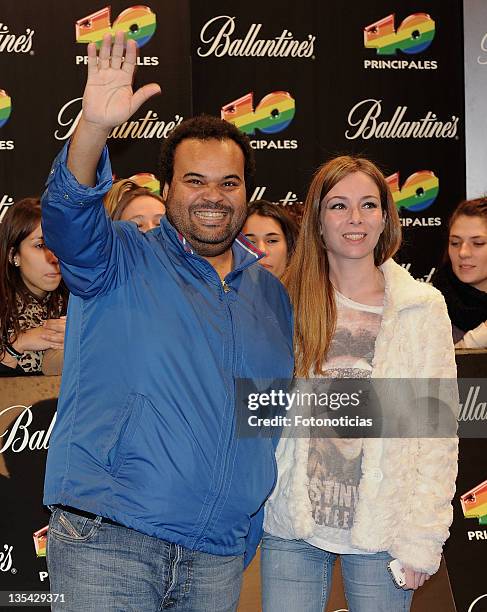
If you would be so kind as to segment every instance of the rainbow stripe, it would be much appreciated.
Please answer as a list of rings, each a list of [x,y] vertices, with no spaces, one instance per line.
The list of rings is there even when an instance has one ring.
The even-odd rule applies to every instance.
[[[110,24],[110,7],[106,7],[94,13],[89,16],[77,21],[75,25],[76,33],[76,41],[79,43],[96,43],[97,47],[100,47],[104,35],[112,32]]]
[[[408,54],[414,54],[422,52],[429,47],[435,35],[435,22],[430,16],[423,13],[408,16],[401,24],[396,32],[388,18],[376,24],[376,30],[366,28],[364,35],[365,39],[364,43],[366,48],[377,48],[377,55],[395,55],[398,49]]]
[[[416,212],[424,210],[433,204],[437,197],[439,192],[439,179],[430,171],[420,171],[411,175],[405,183],[400,191],[396,190],[392,192],[393,199],[397,207]]]
[[[136,41],[139,48],[145,45],[152,37],[156,28],[156,16],[148,6],[137,5],[123,10],[110,27],[110,7],[106,7],[81,20],[76,22],[76,41],[79,43],[96,43],[98,49],[101,45],[103,37],[106,33],[110,33],[113,39],[116,32],[121,31],[126,33],[128,39],[132,39]]]
[[[48,525],[33,534],[33,539],[37,557],[45,557],[46,555],[47,541],[47,537]]]
[[[0,128],[4,126],[8,120],[11,114],[12,106],[11,98],[5,91],[0,89]]]
[[[154,174],[148,173],[139,173],[129,177],[129,181],[130,180],[134,182],[141,187],[144,187],[150,190],[151,192],[160,195],[160,183]]]
[[[486,480],[460,497],[460,501],[465,518],[479,518],[479,524],[487,524],[487,480]]]
[[[136,41],[139,48],[145,45],[152,37],[156,29],[156,16],[149,7],[138,5],[124,10],[113,24],[113,31],[122,30],[127,33],[127,37]]]
[[[252,105],[240,109],[237,107],[234,116],[226,114],[225,119],[232,122],[242,131],[248,134],[253,135],[257,129],[264,133],[274,134],[283,130],[291,123],[295,114],[295,100],[286,92],[274,92],[264,97],[254,112],[252,110]]]

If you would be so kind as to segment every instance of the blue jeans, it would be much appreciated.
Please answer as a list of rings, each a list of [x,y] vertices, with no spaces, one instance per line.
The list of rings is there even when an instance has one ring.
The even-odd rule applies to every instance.
[[[300,540],[287,540],[264,534],[261,549],[262,592],[263,612],[323,612],[329,596],[333,567],[338,555],[318,548]],[[392,558],[386,551],[370,555],[348,554],[340,555],[344,588],[350,612],[407,612],[410,608],[413,591],[396,588],[387,569],[387,564]]]
[[[51,609],[74,612],[150,612],[167,609],[180,612],[234,612],[237,608],[243,570],[243,556],[223,557],[190,550],[140,533],[134,530],[102,521],[102,517],[86,518],[56,507],[51,516],[48,533],[47,560],[52,593],[63,593],[65,603],[54,603]]]

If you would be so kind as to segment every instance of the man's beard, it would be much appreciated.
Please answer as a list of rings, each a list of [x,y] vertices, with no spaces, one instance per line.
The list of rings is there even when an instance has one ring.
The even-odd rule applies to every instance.
[[[242,228],[246,218],[246,207],[242,207],[241,211],[221,204],[211,203],[205,203],[203,207],[207,210],[221,211],[227,213],[227,223],[220,227],[216,228],[198,226],[192,219],[193,211],[202,208],[202,204],[193,204],[188,209],[184,209],[175,202],[171,202],[169,198],[166,202],[166,216],[175,229],[181,233],[190,244],[198,255],[205,257],[214,257],[222,254],[230,248],[235,238]]]

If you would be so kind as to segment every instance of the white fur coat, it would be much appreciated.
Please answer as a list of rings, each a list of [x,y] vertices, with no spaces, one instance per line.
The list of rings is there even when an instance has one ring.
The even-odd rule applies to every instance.
[[[453,514],[451,503],[455,488],[458,443],[456,438],[377,439],[363,440],[362,474],[351,537],[352,545],[369,552],[387,551],[405,565],[433,575],[438,569],[443,545],[448,536]],[[409,273],[390,259],[381,266],[385,279],[385,298],[381,325],[376,341],[371,376],[375,378],[426,378],[449,379],[457,377],[450,323],[442,294],[431,286],[414,280]],[[279,475],[276,487],[266,506],[265,530],[273,535],[288,539],[310,539],[315,527],[308,492],[309,481],[307,475],[309,439],[297,438],[282,438],[277,449]],[[455,384],[449,383],[442,398],[447,401],[456,417],[458,410],[458,396]]]

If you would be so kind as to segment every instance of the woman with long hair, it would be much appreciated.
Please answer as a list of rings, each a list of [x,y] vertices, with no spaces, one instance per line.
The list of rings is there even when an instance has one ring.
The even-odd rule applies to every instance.
[[[114,183],[112,187],[106,195],[104,201],[105,207],[111,219],[117,221],[131,221],[137,224],[140,231],[144,233],[159,226],[161,218],[165,213],[165,206],[162,197],[145,187],[141,187],[136,183],[129,179],[123,179]]]
[[[31,373],[60,374],[62,366],[62,352],[64,344],[65,317],[67,302],[67,290],[62,280],[57,257],[44,244],[41,225],[41,207],[39,198],[25,198],[13,204],[8,210],[0,226],[0,357],[2,374]]]
[[[281,206],[265,200],[257,200],[249,203],[248,214],[242,232],[252,242],[265,254],[263,258],[258,263],[279,278],[283,275],[293,253],[298,233],[298,225],[292,216]]]
[[[333,565],[339,555],[349,608],[355,612],[408,610],[413,592],[439,568],[441,552],[452,518],[452,503],[457,462],[457,439],[453,435],[448,438],[363,438],[345,435],[341,439],[321,437],[283,437],[277,451],[279,477],[274,491],[266,507],[265,532],[262,544],[263,612],[322,612],[328,598]],[[294,308],[296,376],[304,378],[354,379],[426,378],[455,379],[456,369],[448,316],[443,298],[434,287],[416,281],[392,259],[401,244],[401,228],[396,207],[384,176],[374,164],[363,158],[342,156],[325,163],[315,174],[307,195],[304,216],[294,255],[284,278]],[[395,587],[387,566],[396,559],[405,578],[404,588]],[[457,407],[453,397],[447,411],[452,420]]]
[[[457,348],[487,348],[487,197],[462,201],[453,212],[448,225],[448,245],[444,258],[444,262],[432,279],[433,284],[442,292],[445,298],[452,327],[453,339]]]

